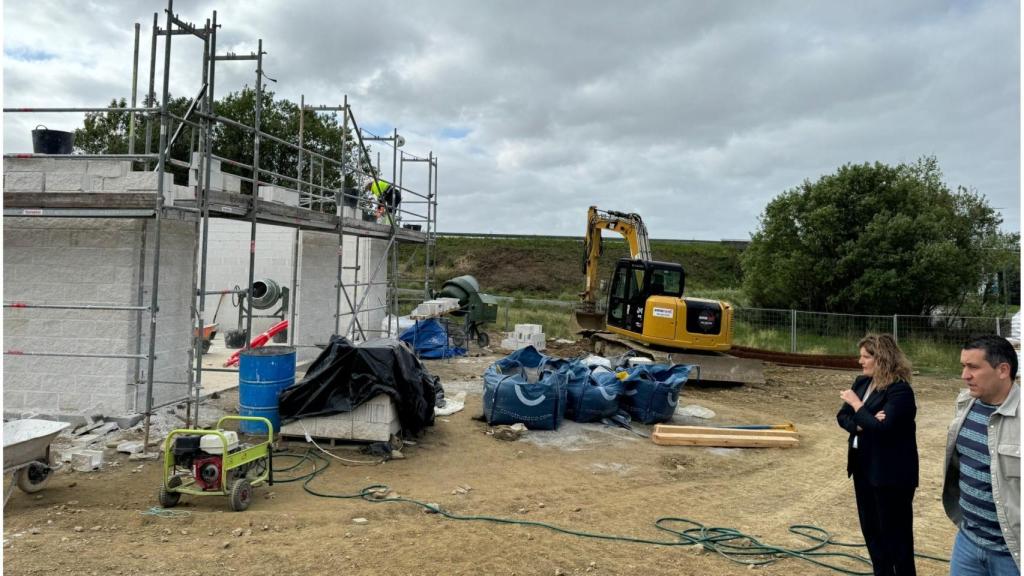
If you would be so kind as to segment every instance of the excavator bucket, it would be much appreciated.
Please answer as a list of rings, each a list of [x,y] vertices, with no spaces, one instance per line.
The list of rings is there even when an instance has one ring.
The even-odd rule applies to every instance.
[[[604,330],[606,325],[604,315],[598,312],[588,311],[580,309],[574,311],[576,324],[583,330],[590,330],[597,331]]]

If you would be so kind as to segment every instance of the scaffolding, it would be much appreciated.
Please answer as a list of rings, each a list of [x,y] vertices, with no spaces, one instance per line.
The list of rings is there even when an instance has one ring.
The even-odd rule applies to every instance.
[[[139,51],[139,27],[136,23],[131,106],[107,108],[4,108],[4,113],[130,113],[128,154],[4,154],[5,158],[58,158],[72,160],[113,160],[143,162],[157,174],[156,193],[4,194],[4,218],[126,218],[152,221],[152,239],[142,226],[137,300],[131,303],[106,305],[4,301],[4,308],[120,311],[136,315],[138,330],[133,354],[101,354],[5,350],[4,355],[127,359],[134,362],[135,399],[141,386],[145,386],[144,441],[148,444],[153,411],[172,404],[186,403],[186,426],[198,421],[204,371],[225,369],[203,367],[202,329],[205,324],[206,296],[225,293],[206,289],[209,260],[209,226],[211,218],[245,221],[251,226],[248,259],[248,293],[253,293],[257,224],[294,228],[295,248],[292,260],[292,297],[297,299],[300,236],[303,230],[337,235],[336,302],[333,333],[360,340],[385,331],[361,324],[359,314],[384,308],[389,322],[397,315],[398,243],[424,244],[426,274],[423,283],[425,297],[429,297],[433,280],[431,250],[436,241],[437,185],[438,162],[432,151],[425,159],[398,150],[404,141],[396,129],[386,137],[361,132],[346,95],[341,106],[311,106],[300,100],[298,146],[260,129],[264,78],[262,38],[254,54],[217,54],[217,11],[201,27],[180,19],[173,11],[173,0],[167,0],[164,28],[159,26],[159,13],[153,16],[149,84],[145,106],[136,106]],[[153,397],[154,367],[159,309],[161,222],[167,219],[194,223],[194,241],[191,318],[192,336],[187,383],[165,382],[161,384],[188,384],[187,394],[156,405]],[[253,126],[217,114],[214,109],[217,62],[252,61],[256,62],[255,113]],[[179,35],[195,37],[202,42],[202,81],[184,116],[176,116],[169,109],[172,38]],[[166,203],[165,177],[169,165],[192,169],[193,163],[171,158],[172,144],[189,128],[192,151],[198,152],[198,178],[194,199]],[[307,113],[336,112],[342,115],[342,158],[331,158],[304,145],[304,123]],[[389,142],[393,158],[390,182],[407,199],[393,209],[360,193],[364,184],[383,180],[371,162],[367,142]],[[236,127],[253,138],[252,163],[216,156],[212,150],[214,126]],[[295,151],[298,159],[294,177],[260,166],[260,141],[270,141]],[[240,179],[251,184],[251,195],[211,189],[211,174],[214,161],[246,172]],[[414,161],[428,164],[426,194],[402,185],[402,165]],[[276,185],[288,182],[298,194],[298,207],[260,199],[260,185]],[[358,248],[364,238],[384,241],[386,247],[374,270],[361,270]],[[151,289],[148,305],[144,300],[147,242],[153,242]],[[161,97],[155,98],[157,41],[163,39]],[[145,152],[136,153],[134,138],[138,118],[145,120]],[[387,298],[381,307],[367,301],[373,286],[385,286]],[[359,208],[386,213],[385,224],[359,218]],[[253,299],[247,297],[246,350],[252,337]],[[354,237],[355,265],[345,267],[346,237]],[[296,305],[291,306],[288,342],[297,348],[295,324]],[[150,151],[151,134],[159,126],[158,150]],[[326,178],[327,166],[341,174],[336,183]],[[142,343],[142,328],[148,314],[148,343]],[[342,271],[350,268],[353,282],[344,283]],[[345,217],[345,205],[355,205],[354,217]],[[354,188],[345,188],[346,181],[357,183]],[[354,136],[354,149],[349,148],[350,135]]]

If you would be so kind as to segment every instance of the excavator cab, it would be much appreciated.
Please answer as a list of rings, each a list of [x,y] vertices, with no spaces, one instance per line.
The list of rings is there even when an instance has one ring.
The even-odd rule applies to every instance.
[[[618,261],[613,275],[606,308],[606,330],[644,343],[697,350],[724,351],[730,349],[732,310],[729,304],[717,301],[697,298],[684,298],[685,272],[681,264],[624,258]]]
[[[607,312],[607,323],[635,333],[643,333],[645,309],[648,299],[653,296],[667,296],[673,298],[681,298],[685,281],[685,272],[682,266],[678,264],[653,261],[645,261],[622,258],[617,263],[608,297]]]

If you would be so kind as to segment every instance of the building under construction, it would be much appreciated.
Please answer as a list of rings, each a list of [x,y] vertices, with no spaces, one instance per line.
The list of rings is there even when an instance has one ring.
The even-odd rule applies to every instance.
[[[414,244],[427,265],[421,286],[430,293],[437,203],[437,158],[431,153],[416,157],[398,148],[405,142],[397,131],[379,136],[362,131],[346,96],[336,105],[308,105],[302,100],[298,136],[266,133],[260,123],[264,79],[262,39],[251,55],[217,52],[217,12],[199,26],[177,17],[169,0],[166,14],[153,16],[147,105],[138,106],[139,25],[136,32],[132,101],[129,107],[32,108],[24,101],[4,114],[130,113],[129,152],[122,154],[80,154],[67,149],[4,154],[4,407],[8,415],[38,414],[70,418],[102,414],[108,417],[148,416],[163,406],[187,402],[196,414],[203,391],[203,329],[214,318],[244,346],[273,323],[289,321],[282,340],[296,347],[299,360],[313,358],[334,333],[358,341],[379,336],[396,310],[398,243]],[[221,66],[255,66],[255,121],[249,124],[215,113],[215,74]],[[168,106],[173,44],[201,43],[202,60],[193,63],[203,80],[198,86],[174,86],[174,94],[194,94],[184,115],[173,114]],[[341,157],[329,157],[303,146],[302,121],[322,112],[338,114],[343,134]],[[251,157],[222,158],[213,153],[213,132],[227,125],[253,139]],[[298,158],[292,170],[260,166],[260,143],[286,147]],[[401,191],[403,200],[393,211],[363,192],[365,186],[384,180]],[[157,147],[135,150],[135,130],[159,135]],[[376,146],[393,158],[390,166],[373,163],[369,146]],[[188,184],[176,184],[171,167],[188,171]],[[188,139],[189,155],[176,158],[171,149]]]

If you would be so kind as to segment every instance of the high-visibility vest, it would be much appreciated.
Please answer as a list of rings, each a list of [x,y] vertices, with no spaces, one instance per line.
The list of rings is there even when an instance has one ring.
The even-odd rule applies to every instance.
[[[389,183],[382,181],[378,180],[371,183],[371,191],[376,198],[380,199],[383,195],[391,186]]]

